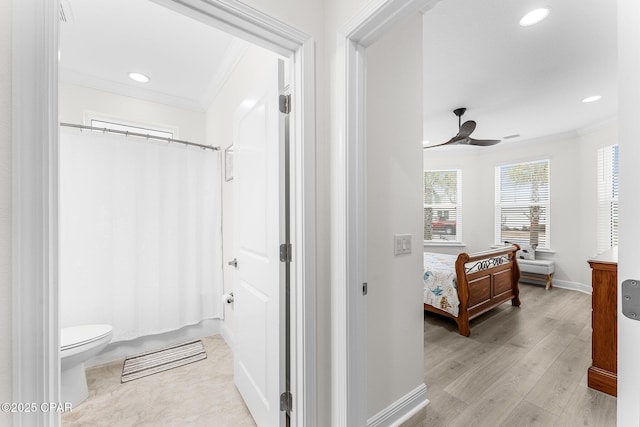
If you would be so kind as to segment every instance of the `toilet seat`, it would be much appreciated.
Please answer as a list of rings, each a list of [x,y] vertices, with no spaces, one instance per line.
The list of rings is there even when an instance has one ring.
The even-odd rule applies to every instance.
[[[112,332],[112,326],[104,324],[97,324],[93,325],[85,325],[63,328],[61,327],[60,346],[61,351],[69,350],[78,347],[100,340]]]

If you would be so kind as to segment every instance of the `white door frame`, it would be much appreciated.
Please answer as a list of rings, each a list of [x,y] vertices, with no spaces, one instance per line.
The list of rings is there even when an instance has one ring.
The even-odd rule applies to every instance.
[[[59,27],[58,1],[42,0],[13,0],[12,5],[12,241],[13,402],[60,402],[58,255],[58,50]],[[291,132],[291,238],[293,246],[292,279],[292,389],[294,405],[292,424],[296,426],[314,426],[316,421],[316,383],[315,214],[315,78],[314,41],[310,36],[235,0],[156,0],[161,4],[289,58],[291,65],[292,112],[290,116]],[[59,425],[60,417],[54,412],[39,411],[35,413],[19,413],[14,415],[14,425]]]
[[[441,0],[380,0],[370,3],[338,31],[338,94],[335,105],[337,128],[336,148],[332,160],[334,178],[332,189],[332,243],[331,247],[332,277],[332,325],[331,329],[332,355],[332,426],[367,426],[366,331],[367,302],[363,295],[363,284],[366,280],[366,102],[365,95],[366,73],[366,49],[389,30],[392,25],[416,13],[428,10]]]

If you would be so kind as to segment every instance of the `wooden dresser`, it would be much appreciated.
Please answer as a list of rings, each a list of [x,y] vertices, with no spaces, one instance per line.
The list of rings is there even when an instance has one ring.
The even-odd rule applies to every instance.
[[[588,261],[592,269],[592,364],[588,371],[588,387],[595,389],[613,396],[617,396],[617,248],[613,248]]]

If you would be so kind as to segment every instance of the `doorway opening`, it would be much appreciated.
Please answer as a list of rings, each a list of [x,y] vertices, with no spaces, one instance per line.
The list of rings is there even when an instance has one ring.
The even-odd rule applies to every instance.
[[[58,209],[57,192],[57,156],[58,140],[57,73],[56,62],[45,43],[31,43],[32,57],[43,57],[53,65],[45,70],[32,66],[32,73],[17,73],[17,80],[35,78],[49,83],[40,88],[22,89],[28,91],[44,90],[39,99],[40,106],[14,110],[15,129],[25,154],[15,166],[15,176],[24,177],[40,174],[43,179],[36,186],[33,179],[16,180],[25,185],[17,185],[15,212],[35,212],[32,216],[19,214],[21,224],[15,224],[15,238],[24,244],[14,254],[16,260],[25,259],[31,248],[46,253],[39,270],[32,262],[29,269],[43,272],[43,280],[26,280],[19,266],[15,273],[14,334],[33,337],[30,341],[16,340],[14,367],[16,371],[14,393],[16,401],[59,401],[59,367],[58,308],[55,302],[58,290],[57,275],[57,243],[57,238],[56,213]],[[292,181],[306,190],[304,201],[293,195],[291,215],[300,226],[291,229],[292,251],[292,305],[305,321],[304,325],[295,325],[292,339],[294,375],[292,392],[295,396],[292,425],[311,424],[315,403],[314,390],[315,379],[314,352],[315,310],[313,265],[315,261],[313,215],[314,209],[313,182],[314,146],[313,114],[308,114],[314,106],[313,85],[309,71],[313,69],[313,42],[309,36],[254,10],[232,2],[216,3],[159,1],[164,5],[182,14],[230,32],[290,59],[292,103],[300,107],[291,111],[292,134],[291,143]],[[15,8],[16,24],[14,34],[16,40],[28,40],[35,36],[26,29],[48,28],[51,44],[57,45],[58,15],[53,5],[42,5],[42,13],[34,14],[29,6]],[[42,200],[48,200],[46,209],[29,209],[26,194],[43,194]],[[46,153],[47,172],[38,172],[33,163],[35,152]],[[33,114],[39,108],[48,119],[33,127]],[[59,422],[56,414],[41,414],[45,424],[55,425]],[[44,307],[29,308],[26,300],[35,298],[45,301]],[[19,232],[36,223],[51,224],[43,229],[35,226],[36,233]],[[48,361],[43,369],[34,369],[44,360]],[[28,131],[27,120],[29,115],[33,131]],[[26,87],[15,80],[15,88]],[[34,133],[48,136],[44,139],[35,137]],[[36,318],[41,322],[25,321]]]

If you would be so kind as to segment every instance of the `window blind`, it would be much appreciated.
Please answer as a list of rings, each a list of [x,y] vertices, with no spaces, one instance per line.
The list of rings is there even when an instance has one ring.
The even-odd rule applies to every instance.
[[[597,176],[598,209],[597,224],[598,252],[602,252],[614,246],[618,246],[618,194],[619,190],[618,173],[618,144],[598,149],[597,162]]]
[[[495,170],[495,195],[496,199],[495,226],[495,243],[500,244],[507,241],[524,245],[529,245],[535,248],[550,248],[550,196],[549,173],[549,159],[530,162],[497,166]]]
[[[447,241],[458,242],[462,241],[462,235],[461,170],[455,169],[451,170],[432,170],[424,171],[424,191],[423,195],[424,217],[424,240],[428,242],[438,242]]]

